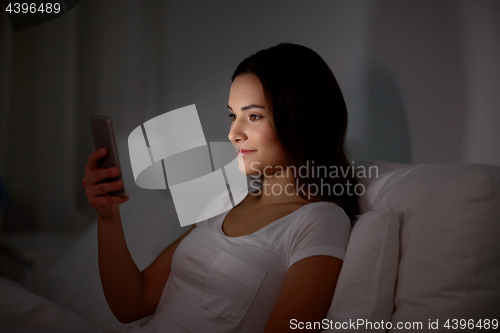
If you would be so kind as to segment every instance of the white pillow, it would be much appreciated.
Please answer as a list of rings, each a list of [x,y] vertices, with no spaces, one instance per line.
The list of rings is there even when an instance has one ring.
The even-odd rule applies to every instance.
[[[402,322],[421,322],[424,329],[428,328],[429,320],[433,322],[439,320],[440,330],[448,319],[473,319],[475,324],[479,320],[499,318],[500,314],[500,168],[486,165],[423,165],[400,168],[391,175],[398,181],[388,180],[381,188],[373,204],[373,208],[392,207],[401,220],[401,255],[395,301],[395,312],[392,319],[393,323]]]
[[[359,199],[361,214],[372,210],[374,203],[382,189],[386,189],[396,183],[410,173],[424,166],[423,164],[415,165],[401,164],[382,161],[374,161],[358,160],[353,163],[354,167],[365,171],[364,173],[359,173],[359,175],[364,175],[364,177],[359,179],[365,190],[364,194]]]
[[[332,303],[327,315],[327,319],[332,320],[340,325],[329,331],[349,331],[349,327],[344,324],[361,319],[373,322],[390,321],[394,306],[394,293],[398,268],[399,248],[399,229],[400,223],[391,208],[384,208],[368,212],[360,216],[352,229],[342,268],[338,280]],[[385,330],[369,330],[374,332]],[[339,329],[343,323],[344,329]]]

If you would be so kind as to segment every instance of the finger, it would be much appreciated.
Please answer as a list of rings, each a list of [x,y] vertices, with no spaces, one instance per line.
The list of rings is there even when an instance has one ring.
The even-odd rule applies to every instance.
[[[115,167],[110,167],[112,168],[101,169],[97,169],[97,171],[94,171],[87,173],[82,182],[83,186],[94,185],[98,184],[106,180],[106,179],[118,177],[120,175],[120,171],[119,168]]]
[[[98,161],[107,155],[107,149],[105,148],[100,148],[90,154],[85,168],[84,171],[87,172],[97,169]]]
[[[94,209],[98,210],[103,208],[104,207],[114,204],[120,204],[126,202],[129,198],[128,194],[123,197],[113,196],[106,196],[92,197],[92,199],[89,199],[89,202]]]
[[[124,184],[122,180],[117,180],[117,181],[106,183],[102,183],[92,186],[88,186],[87,189],[87,196],[91,197],[92,196],[100,196],[116,191],[123,189]]]

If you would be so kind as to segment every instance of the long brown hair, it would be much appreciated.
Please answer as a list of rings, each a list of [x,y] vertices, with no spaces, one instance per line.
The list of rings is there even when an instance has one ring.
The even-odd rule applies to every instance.
[[[345,144],[348,116],[345,102],[339,86],[330,68],[318,54],[307,47],[288,43],[284,43],[258,52],[239,63],[232,77],[232,82],[238,76],[244,74],[253,74],[258,77],[263,87],[267,104],[272,114],[273,128],[290,164],[297,170],[301,166],[332,166],[345,172],[338,172],[338,176],[332,177],[330,170],[324,178],[310,171],[305,176],[295,172],[296,185],[306,189],[310,183],[320,187],[326,183],[331,188],[341,186],[344,190],[342,194],[322,191],[317,196],[311,196],[299,191],[299,195],[304,199],[310,201],[331,201],[342,207],[353,225],[355,219],[355,215],[359,214],[358,197],[353,189],[357,182],[348,159]],[[348,186],[352,192],[349,196]]]

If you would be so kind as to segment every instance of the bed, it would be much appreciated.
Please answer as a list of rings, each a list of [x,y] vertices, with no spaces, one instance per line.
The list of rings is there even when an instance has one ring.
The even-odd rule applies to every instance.
[[[500,207],[500,167],[485,165],[407,165],[376,161],[355,161],[356,170],[374,168],[362,181],[366,189],[361,198],[362,213],[353,229],[335,294],[327,319],[317,324],[326,331],[365,331],[382,332],[394,330],[402,325],[412,325],[412,330],[446,330],[446,325],[459,327],[464,323],[474,330],[483,331],[487,319],[489,327],[493,328],[500,318]],[[125,326],[115,319],[107,305],[100,285],[97,262],[97,226],[95,222],[78,239],[57,263],[41,277],[45,287],[43,295],[35,295],[16,282],[0,278],[0,332],[89,332],[120,331],[146,324],[149,318]],[[172,200],[166,191],[149,191],[138,189],[128,189],[132,199],[121,207],[122,219],[129,249],[139,268],[143,269],[169,244],[187,229],[179,226]]]

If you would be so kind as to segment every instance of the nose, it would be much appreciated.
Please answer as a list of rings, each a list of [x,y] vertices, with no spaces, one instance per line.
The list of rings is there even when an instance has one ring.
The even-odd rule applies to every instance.
[[[247,137],[245,133],[244,126],[238,119],[236,119],[232,122],[230,130],[228,134],[228,139],[232,142],[241,142],[246,141]]]

